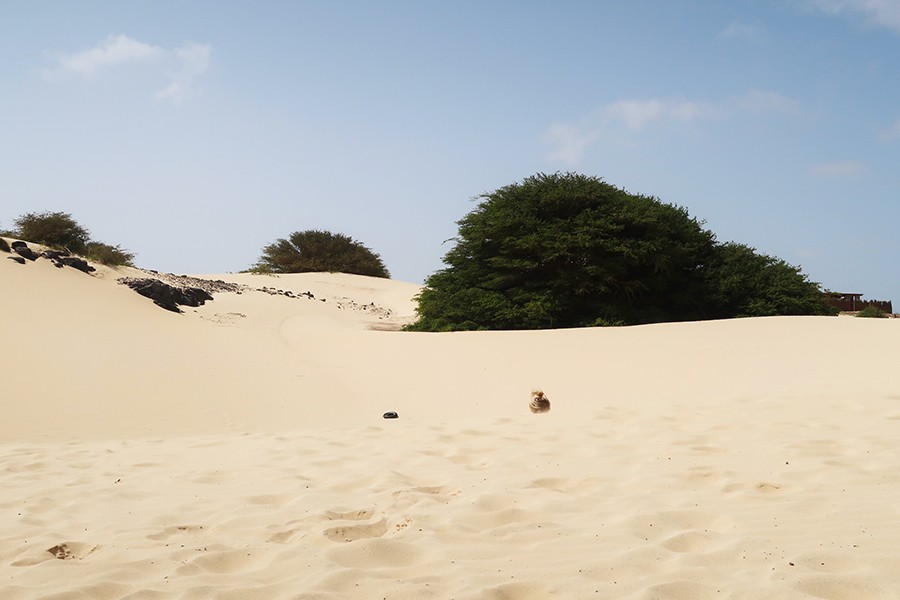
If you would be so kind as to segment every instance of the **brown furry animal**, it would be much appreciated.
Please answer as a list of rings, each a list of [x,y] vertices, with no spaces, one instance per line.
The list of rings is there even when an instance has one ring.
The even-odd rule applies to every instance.
[[[532,413],[545,413],[550,411],[550,402],[542,390],[536,390],[532,392],[532,399],[529,406]]]

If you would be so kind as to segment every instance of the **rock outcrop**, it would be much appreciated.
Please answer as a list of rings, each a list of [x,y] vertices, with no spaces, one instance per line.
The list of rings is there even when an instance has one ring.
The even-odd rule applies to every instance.
[[[143,296],[152,299],[154,303],[164,309],[179,313],[184,312],[178,307],[183,306],[197,307],[203,305],[207,301],[213,300],[213,296],[205,290],[198,287],[185,287],[173,286],[158,279],[148,278],[121,278],[118,282],[127,286]]]
[[[11,249],[20,256],[26,259],[31,261],[35,261],[40,256],[27,246],[26,242],[18,241],[14,241],[11,245]]]

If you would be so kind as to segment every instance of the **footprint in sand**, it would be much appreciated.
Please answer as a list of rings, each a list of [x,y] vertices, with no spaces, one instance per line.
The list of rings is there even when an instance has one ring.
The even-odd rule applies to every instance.
[[[31,566],[54,559],[63,560],[82,560],[100,549],[101,545],[96,545],[80,542],[63,542],[48,548],[38,556],[33,558],[25,558],[11,563],[13,567],[27,566]]]
[[[363,539],[382,537],[388,530],[387,520],[383,518],[373,523],[333,527],[326,529],[323,533],[328,539],[338,542],[352,542]]]

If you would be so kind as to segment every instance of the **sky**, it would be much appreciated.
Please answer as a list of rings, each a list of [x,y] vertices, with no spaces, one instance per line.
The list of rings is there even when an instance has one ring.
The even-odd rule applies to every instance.
[[[900,302],[900,278],[894,263],[900,253],[900,0],[470,0],[292,1],[176,0],[3,0],[0,4],[0,228],[11,228],[16,217],[29,212],[67,211],[98,240],[135,251],[137,266],[168,272],[209,274],[241,271],[257,261],[264,246],[297,230],[324,229],[349,235],[380,255],[395,279],[419,283],[440,268],[462,217],[476,207],[479,196],[539,173],[576,172],[594,176],[620,188],[687,208],[724,242],[737,241],[789,262],[827,289]]]

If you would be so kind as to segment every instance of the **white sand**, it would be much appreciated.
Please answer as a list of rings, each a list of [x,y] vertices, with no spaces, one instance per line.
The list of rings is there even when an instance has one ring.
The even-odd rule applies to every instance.
[[[19,266],[0,254],[0,395],[0,599],[48,598],[521,599],[535,598],[732,599],[806,598],[881,599],[900,598],[900,383],[900,319],[770,318],[609,329],[438,334],[386,331],[412,318],[417,285],[345,275],[214,276],[252,286],[313,293],[315,300],[256,292],[216,294],[216,300],[182,315],[166,312],[114,280],[133,271],[101,269],[94,277],[39,261]],[[553,404],[550,413],[536,416],[527,409],[533,388],[543,388]],[[382,420],[384,411],[398,411],[398,420]]]

